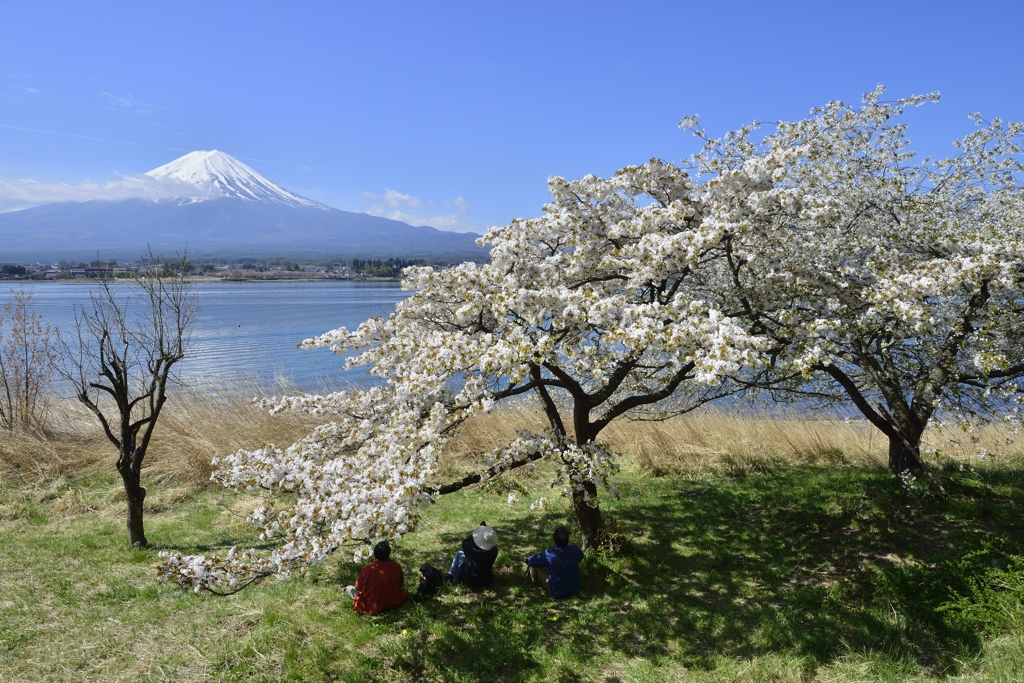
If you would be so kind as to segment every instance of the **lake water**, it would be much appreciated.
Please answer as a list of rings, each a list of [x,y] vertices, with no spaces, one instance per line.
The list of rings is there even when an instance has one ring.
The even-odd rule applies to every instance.
[[[215,380],[244,379],[268,385],[282,377],[308,390],[364,379],[363,370],[340,373],[343,357],[334,355],[329,349],[303,350],[295,347],[302,340],[342,326],[352,330],[367,318],[390,315],[396,304],[410,294],[400,289],[397,282],[304,282],[214,283],[195,285],[202,298],[193,337],[197,342],[195,355],[181,363],[182,375],[187,379]],[[26,286],[33,293],[34,309],[46,323],[69,331],[73,329],[73,310],[76,305],[88,304],[94,286],[83,282],[54,282]],[[7,292],[0,290],[0,301],[5,300]]]

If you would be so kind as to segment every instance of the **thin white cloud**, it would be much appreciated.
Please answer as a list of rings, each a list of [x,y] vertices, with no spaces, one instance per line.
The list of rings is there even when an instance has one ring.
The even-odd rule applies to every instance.
[[[43,130],[0,123],[0,128],[35,133],[75,138],[103,142],[135,146],[146,146],[141,143],[117,140],[114,140],[64,132]]]
[[[157,179],[144,175],[135,175],[100,184],[87,182],[80,185],[42,183],[29,179],[13,179],[0,177],[0,213],[24,209],[43,204],[57,202],[81,202],[93,200],[145,199],[155,201],[176,198],[206,199],[213,195],[185,182],[169,178]]]
[[[403,206],[407,206],[411,208],[419,208],[423,206],[423,202],[417,198],[410,195],[403,194],[387,187],[383,199],[389,206],[396,208]]]
[[[38,89],[30,87],[5,83],[1,85],[8,87],[13,88],[34,94],[41,94],[41,91]]]
[[[148,114],[163,108],[159,105],[141,102],[135,99],[132,95],[121,96],[112,94],[105,92],[100,93],[109,99],[108,101],[120,107],[130,109],[140,114]]]
[[[480,226],[472,222],[469,217],[469,203],[461,196],[443,202],[445,207],[454,211],[441,211],[434,203],[387,188],[383,196],[365,192],[360,193],[362,200],[374,203],[362,209],[368,214],[400,221],[416,226],[429,226],[441,230],[457,232],[483,232]]]

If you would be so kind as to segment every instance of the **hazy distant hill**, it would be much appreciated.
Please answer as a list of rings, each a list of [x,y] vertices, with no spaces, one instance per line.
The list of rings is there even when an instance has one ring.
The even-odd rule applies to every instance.
[[[322,256],[484,259],[485,251],[474,244],[476,235],[441,231],[428,227],[416,227],[389,219],[334,209],[286,191],[227,154],[215,152],[194,152],[146,174],[155,179],[170,178],[189,183],[203,191],[209,198],[186,198],[155,201],[142,199],[53,203],[0,215],[0,260],[50,260],[62,258],[93,258],[98,250],[102,258],[134,258],[149,244],[156,250],[178,250],[187,242],[191,256]]]

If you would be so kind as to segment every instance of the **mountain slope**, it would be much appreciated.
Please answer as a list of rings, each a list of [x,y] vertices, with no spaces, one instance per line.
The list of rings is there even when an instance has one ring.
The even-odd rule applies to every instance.
[[[266,256],[379,257],[477,259],[485,258],[485,251],[475,245],[476,235],[441,231],[428,227],[416,227],[384,218],[332,209],[260,204],[228,197],[199,202],[173,203],[142,200],[102,201],[50,204],[0,215],[0,260],[93,259],[97,250],[103,258],[135,258],[150,244],[155,250],[172,251],[187,245],[192,256],[255,257]]]
[[[297,257],[424,258],[457,260],[486,258],[486,251],[475,245],[476,235],[441,231],[425,226],[417,227],[389,219],[334,209],[287,191],[225,153],[196,151],[149,172],[149,177],[178,179],[200,188],[209,199],[184,198],[155,201],[144,199],[53,203],[0,215],[0,260],[92,259],[98,251],[103,258],[136,258],[149,244],[154,250],[173,251],[188,245],[191,256],[234,257],[289,256]]]

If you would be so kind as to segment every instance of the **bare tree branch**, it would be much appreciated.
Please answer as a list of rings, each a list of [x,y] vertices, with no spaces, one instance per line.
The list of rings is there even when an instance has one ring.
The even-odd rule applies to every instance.
[[[143,503],[146,493],[140,481],[142,467],[158,418],[167,399],[168,386],[176,380],[172,373],[176,364],[187,357],[192,347],[191,335],[198,312],[199,298],[187,280],[187,258],[184,252],[169,262],[151,251],[142,259],[142,269],[133,276],[126,297],[122,298],[119,285],[107,277],[103,278],[88,307],[82,306],[75,312],[75,335],[58,335],[58,342],[62,352],[59,373],[74,386],[77,398],[95,414],[108,439],[118,450],[116,469],[122,478],[128,501],[127,526],[131,545],[146,545],[143,524]],[[133,298],[143,305],[143,311],[129,319],[129,306]]]

